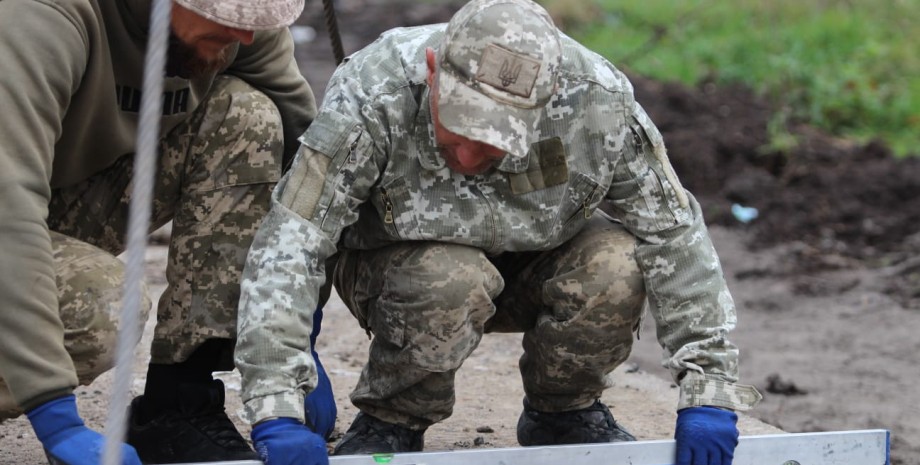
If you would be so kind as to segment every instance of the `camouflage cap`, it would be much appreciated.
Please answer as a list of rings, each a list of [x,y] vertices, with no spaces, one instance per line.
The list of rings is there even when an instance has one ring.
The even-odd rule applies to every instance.
[[[219,24],[238,29],[253,31],[275,29],[288,26],[294,22],[302,13],[304,6],[304,0],[174,0],[177,4]]]
[[[539,116],[555,90],[556,78],[561,61],[561,49],[559,33],[548,14],[543,8],[529,0],[473,0],[458,11],[448,24],[438,52],[438,113],[441,124],[454,133],[489,144],[517,157],[526,156],[535,137]]]

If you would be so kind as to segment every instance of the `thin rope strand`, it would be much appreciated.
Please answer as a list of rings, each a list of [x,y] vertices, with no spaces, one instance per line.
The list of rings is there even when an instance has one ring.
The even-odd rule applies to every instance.
[[[341,37],[337,23],[334,4],[334,0],[323,0],[323,6],[325,23],[330,40],[336,64],[337,65],[341,64],[345,56]]]
[[[128,400],[132,385],[135,346],[139,338],[139,311],[142,300],[141,296],[145,267],[145,257],[152,202],[162,105],[163,76],[169,35],[171,0],[154,0],[151,11],[150,27],[143,79],[143,86],[140,111],[128,225],[122,313],[117,344],[114,379],[108,413],[106,433],[106,444],[103,459],[103,465],[118,465],[122,464],[121,445],[125,437]]]

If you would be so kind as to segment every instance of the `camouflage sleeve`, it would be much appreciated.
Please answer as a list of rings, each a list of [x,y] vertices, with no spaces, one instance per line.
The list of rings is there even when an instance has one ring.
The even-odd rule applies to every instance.
[[[317,380],[315,368],[309,349],[309,338],[319,290],[325,279],[324,262],[336,252],[336,244],[343,229],[357,220],[357,208],[366,200],[379,172],[370,137],[356,121],[329,109],[321,112],[301,140],[302,144],[291,169],[275,189],[270,212],[263,221],[250,250],[242,280],[235,359],[242,376],[242,394],[245,418],[252,423],[275,417],[291,417],[304,421],[303,397],[314,388]]]
[[[720,263],[705,226],[699,204],[680,184],[668,160],[661,135],[642,108],[637,103],[629,117],[622,158],[618,163],[608,197],[616,217],[638,238],[637,259],[643,272],[650,306],[656,325],[658,340],[666,352],[665,364],[682,387],[678,409],[697,405],[710,405],[739,410],[750,409],[761,397],[753,387],[738,384],[738,348],[726,338],[736,323],[735,306],[724,279]]]

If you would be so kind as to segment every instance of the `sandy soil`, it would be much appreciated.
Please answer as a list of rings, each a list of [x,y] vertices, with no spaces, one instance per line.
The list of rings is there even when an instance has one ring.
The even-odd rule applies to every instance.
[[[739,326],[732,339],[742,348],[742,381],[757,385],[767,398],[741,424],[743,434],[778,432],[758,419],[789,432],[882,428],[892,430],[892,464],[920,465],[920,409],[914,397],[920,377],[915,358],[920,349],[920,235],[917,220],[920,216],[920,158],[898,162],[881,143],[860,144],[826,135],[801,124],[788,128],[802,144],[782,154],[765,150],[767,121],[775,110],[747,90],[704,83],[694,88],[655,82],[631,75],[639,98],[663,132],[676,170],[684,183],[701,201],[739,311]],[[520,412],[521,392],[515,364],[520,352],[519,335],[490,335],[462,368],[455,416],[431,429],[426,437],[429,450],[514,446],[514,425]],[[631,360],[618,371],[617,384],[604,396],[618,418],[641,439],[668,438],[672,432],[676,393],[662,367],[651,319],[647,319]],[[447,20],[460,1],[341,0],[339,22],[347,52],[357,50],[386,28]],[[367,339],[338,301],[331,302],[318,345],[331,374],[340,408],[339,430],[344,431],[356,411],[346,399],[364,360]],[[312,27],[317,37],[298,46],[298,62],[320,97],[333,65],[318,1],[309,3],[299,25]],[[43,464],[42,454],[25,418],[0,423],[0,464]],[[81,410],[90,425],[100,427],[105,421],[110,374],[77,392]],[[150,250],[149,281],[154,295],[162,290],[163,247]],[[249,430],[239,419],[238,378],[232,373],[223,375],[229,387],[228,410],[244,432]],[[761,215],[749,224],[740,224],[729,211],[733,202],[758,208]],[[136,392],[142,389],[146,342],[138,348]],[[489,426],[495,433],[477,433],[480,426]]]

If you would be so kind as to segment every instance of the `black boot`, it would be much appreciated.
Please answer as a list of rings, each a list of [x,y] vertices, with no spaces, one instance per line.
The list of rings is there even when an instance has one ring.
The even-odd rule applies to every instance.
[[[517,426],[517,438],[520,445],[528,446],[636,441],[635,437],[618,424],[614,419],[607,406],[598,400],[587,408],[576,410],[555,413],[541,412],[533,409],[525,397],[524,408]]]
[[[416,452],[424,450],[424,431],[417,431],[401,426],[380,420],[370,415],[360,412],[333,451],[333,455],[358,455],[382,453]]]
[[[208,382],[182,383],[176,389],[178,396],[175,407],[150,414],[151,408],[144,405],[144,396],[137,397],[132,401],[130,409],[127,442],[135,448],[142,462],[160,464],[216,461],[259,460],[258,456],[238,431],[224,410],[224,386],[220,380],[212,380]]]

